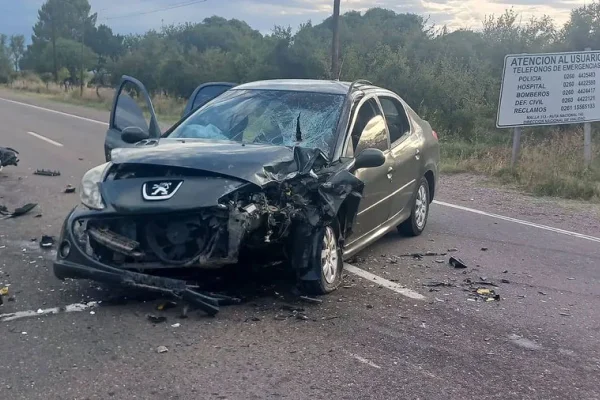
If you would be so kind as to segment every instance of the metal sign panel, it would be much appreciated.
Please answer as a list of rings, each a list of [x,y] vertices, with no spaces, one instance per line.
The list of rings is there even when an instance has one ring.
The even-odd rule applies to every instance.
[[[506,55],[496,125],[500,128],[570,124],[600,121],[600,59],[600,51],[584,51],[578,52]]]

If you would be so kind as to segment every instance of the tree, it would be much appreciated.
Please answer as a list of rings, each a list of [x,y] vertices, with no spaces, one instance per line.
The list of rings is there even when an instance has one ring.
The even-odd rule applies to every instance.
[[[15,70],[19,70],[19,64],[22,58],[25,51],[25,39],[24,35],[12,35],[10,38],[10,52],[15,66]]]
[[[38,13],[38,20],[33,28],[32,45],[31,50],[38,51],[45,49],[45,45],[51,43],[53,70],[56,80],[58,80],[58,75],[57,42],[59,38],[74,40],[81,40],[84,32],[94,29],[97,17],[97,14],[90,15],[91,6],[87,0],[47,0],[41,7]]]

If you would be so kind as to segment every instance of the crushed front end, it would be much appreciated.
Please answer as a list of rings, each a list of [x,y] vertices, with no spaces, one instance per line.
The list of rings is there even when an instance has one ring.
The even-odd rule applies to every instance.
[[[63,226],[54,271],[58,278],[88,279],[152,290],[190,301],[213,315],[223,300],[200,293],[193,284],[177,275],[180,270],[211,269],[236,264],[246,255],[271,254],[282,259],[291,254],[302,254],[291,247],[309,237],[312,231],[335,218],[343,202],[349,197],[345,226],[349,232],[363,185],[341,165],[331,166],[315,151],[295,148],[290,158],[264,167],[260,172],[260,184],[209,171],[167,166],[126,164],[110,165],[97,184],[104,204],[100,211],[80,205],[70,213]],[[301,261],[298,276],[307,276],[310,271],[303,269]]]

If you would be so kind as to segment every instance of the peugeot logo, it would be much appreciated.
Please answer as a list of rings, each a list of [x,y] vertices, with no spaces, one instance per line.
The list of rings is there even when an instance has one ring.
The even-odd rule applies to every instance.
[[[181,186],[183,182],[182,180],[169,180],[167,181],[152,181],[144,183],[142,187],[142,194],[144,199],[149,201],[158,200],[165,200],[169,199],[174,196],[174,195]]]

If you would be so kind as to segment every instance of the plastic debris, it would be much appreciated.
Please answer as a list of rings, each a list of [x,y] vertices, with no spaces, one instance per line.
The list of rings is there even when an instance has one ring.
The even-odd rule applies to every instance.
[[[11,214],[5,206],[0,206],[0,215],[6,215],[5,219],[8,218],[15,218],[26,214],[36,207],[38,203],[28,203],[23,206],[19,208],[15,209]]]
[[[55,240],[54,239],[52,236],[44,235],[43,235],[40,241],[40,247],[45,248],[50,248],[55,244]]]
[[[158,354],[159,353],[160,354],[168,352],[168,348],[165,346],[158,346],[156,350]]]
[[[152,314],[148,314],[147,317],[147,319],[153,323],[161,323],[166,321],[168,319],[164,316],[157,316]]]
[[[168,309],[175,308],[177,305],[177,303],[172,301],[167,301],[163,303],[162,303],[157,306],[157,310],[159,311],[163,311]]]
[[[171,327],[176,328],[180,327],[182,325],[179,323],[174,323],[176,324],[172,324]]]
[[[494,290],[485,288],[480,288],[476,289],[476,294],[487,302],[498,301],[500,300],[500,295],[496,294]]]
[[[65,189],[64,193],[74,193],[76,189],[75,188],[75,187],[69,184],[68,184]]]
[[[450,265],[457,269],[464,269],[468,268],[465,262],[460,259],[461,258],[455,257],[450,257],[449,262]]]
[[[9,291],[8,287],[4,287],[0,288],[0,305],[4,304],[3,303],[3,297],[8,295],[9,293]],[[10,302],[10,299],[9,300]]]
[[[41,169],[37,169],[39,170],[34,171],[34,175],[47,176],[59,176],[61,175],[60,171],[56,171]]]
[[[430,281],[432,282],[428,282],[421,284],[425,287],[454,287],[454,285],[450,283],[444,282]]]
[[[18,156],[19,152],[11,148],[5,147],[0,147],[0,172],[4,166],[17,166],[19,160]]]
[[[317,304],[321,304],[323,301],[320,299],[315,298],[306,296],[300,296],[299,298],[304,301],[310,303]]]

